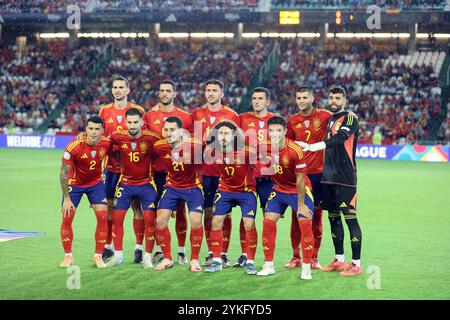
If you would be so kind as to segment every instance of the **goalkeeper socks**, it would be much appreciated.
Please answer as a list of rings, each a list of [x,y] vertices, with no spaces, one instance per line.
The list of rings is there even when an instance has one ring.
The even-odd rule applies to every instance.
[[[145,227],[145,252],[150,253],[152,253],[155,242],[156,219],[156,211],[154,210],[144,210],[143,212]]]
[[[65,253],[71,253],[72,251],[73,234],[72,223],[74,218],[75,212],[72,208],[69,213],[69,215],[63,215],[63,217],[60,230],[61,239],[63,248]]]
[[[246,245],[246,234],[244,222],[242,218],[241,217],[240,226],[240,241],[242,255],[243,254],[247,252]]]
[[[245,241],[247,245],[247,259],[253,261],[256,253],[257,245],[257,231],[255,227],[254,229],[248,230],[246,231],[245,236]]]
[[[301,243],[303,258],[303,262],[307,264],[309,264],[312,262],[312,258],[314,246],[313,239],[312,226],[312,222],[309,220],[306,220],[302,219],[298,221],[300,230],[301,230]]]
[[[190,238],[191,250],[191,260],[198,260],[199,258],[199,254],[201,247],[201,246],[203,239],[203,227],[201,226],[195,229],[191,228]]]
[[[344,254],[343,244],[344,238],[344,231],[341,219],[340,213],[329,213],[329,218],[331,229],[331,233],[333,242],[335,249],[335,254],[338,255]]]
[[[262,244],[264,252],[266,262],[271,261],[273,261],[275,246],[276,240],[277,226],[276,222],[268,219],[264,219],[263,222],[262,240]]]
[[[171,235],[168,227],[166,226],[165,228],[161,229],[156,229],[156,235],[157,243],[159,244],[162,249],[165,258],[172,260],[171,249]]]
[[[127,210],[113,210],[112,217],[114,232],[113,238],[114,246],[116,251],[122,251],[123,247],[123,241],[124,231],[123,224]]]
[[[292,216],[290,234],[291,244],[293,251],[293,256],[299,258],[300,256],[300,248],[299,248],[301,240],[301,233],[298,220],[297,218],[297,214],[294,212],[292,212]]]
[[[223,233],[222,229],[218,229],[220,230],[211,230],[211,244],[213,252],[213,258],[219,258],[220,260],[221,255],[221,251],[223,244]]]
[[[186,215],[185,204],[184,202],[180,202],[177,208],[176,215],[175,228],[179,247],[184,247],[185,245],[187,233],[187,219]]]
[[[314,243],[313,258],[317,258],[318,256],[318,252],[320,248],[322,237],[323,230],[322,217],[322,209],[316,208],[315,207],[312,223],[312,228],[314,240]]]
[[[232,221],[231,216],[227,215],[224,220],[222,229],[223,235],[222,252],[227,253],[229,248],[231,235],[232,225]]]
[[[97,223],[95,233],[95,253],[97,254],[101,254],[105,245],[106,241],[108,227],[107,222],[107,210],[104,210],[100,211],[96,211],[95,214],[96,215]]]
[[[143,243],[144,234],[145,230],[145,224],[143,219],[138,219],[134,218],[133,221],[133,226],[136,239],[136,244],[138,245],[142,245]]]
[[[362,233],[359,224],[355,215],[353,214],[347,214],[346,216],[345,214],[345,219],[350,232],[350,237],[352,252],[352,259],[355,260],[359,260],[361,255],[361,254]]]

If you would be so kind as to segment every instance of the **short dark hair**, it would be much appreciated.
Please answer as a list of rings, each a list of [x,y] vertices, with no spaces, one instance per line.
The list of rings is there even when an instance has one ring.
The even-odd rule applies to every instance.
[[[313,93],[313,88],[311,86],[307,85],[301,85],[297,88],[296,93],[301,92],[307,92],[312,95]]]
[[[257,87],[253,90],[252,95],[257,92],[261,92],[265,93],[266,98],[268,99],[272,98],[271,97],[270,91],[267,88],[263,87]]]
[[[89,122],[97,124],[101,124],[103,128],[104,126],[104,122],[102,118],[98,116],[94,115],[96,116],[91,116],[91,117],[87,119],[86,124],[85,128],[86,127]]]
[[[334,86],[329,89],[329,93],[338,94],[343,94],[344,97],[346,97],[346,91],[344,87],[340,86]]]
[[[224,83],[221,81],[217,79],[211,79],[207,81],[206,82],[205,87],[211,84],[220,86],[223,92],[224,88]]]
[[[229,128],[233,131],[236,131],[238,128],[233,122],[229,121],[220,121],[214,128],[215,130],[219,130],[220,128],[224,126]]]
[[[175,82],[169,79],[164,79],[166,80],[162,80],[159,85],[166,84],[170,84],[172,87],[174,92],[175,90],[176,92],[176,86]]]
[[[182,120],[179,118],[175,116],[171,116],[167,118],[164,122],[164,123],[168,122],[169,123],[176,123],[178,127],[178,128],[182,128]]]
[[[273,116],[275,117],[271,117],[268,121],[268,126],[273,125],[282,125],[285,129],[287,126],[286,120],[283,117],[279,116]]]
[[[115,81],[125,81],[126,85],[127,88],[131,87],[130,86],[129,80],[126,77],[122,76],[118,75],[120,76],[115,76],[113,79],[112,84]]]
[[[135,108],[130,108],[130,109],[126,111],[125,116],[132,116],[137,115],[141,118],[143,118],[143,114],[139,109]]]

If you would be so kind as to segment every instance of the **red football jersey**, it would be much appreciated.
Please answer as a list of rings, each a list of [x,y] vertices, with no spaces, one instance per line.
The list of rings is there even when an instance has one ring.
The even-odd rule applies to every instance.
[[[303,116],[299,113],[291,116],[288,121],[288,126],[287,137],[296,141],[302,141],[310,144],[325,141],[328,122],[332,115],[332,113],[323,109],[314,108],[312,112],[309,116]],[[324,157],[324,150],[316,152],[304,152],[305,160],[308,166],[307,173],[310,174],[317,174],[323,172]]]
[[[221,121],[226,120],[234,122],[239,128],[240,124],[240,120],[238,115],[235,111],[230,108],[226,106],[222,106],[220,110],[213,112],[208,109],[206,105],[193,110],[192,117],[194,124],[194,133],[196,140],[201,138],[202,142],[206,142],[205,141],[210,129],[212,128]],[[213,166],[209,164],[203,164],[201,170],[201,176],[210,176],[217,177],[221,175],[215,170]],[[196,133],[196,127],[201,126],[201,133]],[[203,135],[201,137],[197,136],[199,134]]]
[[[145,116],[148,129],[162,136],[163,138],[163,127],[165,119],[172,116],[176,116],[182,120],[183,128],[192,133],[193,129],[193,123],[191,115],[187,112],[179,108],[175,107],[173,111],[169,112],[164,112],[160,110],[151,110],[146,113]],[[163,162],[158,157],[154,157],[152,164],[152,168],[153,172],[168,172]]]
[[[307,165],[300,146],[290,139],[286,139],[285,145],[277,154],[269,155],[273,157],[272,160],[271,170],[273,174],[274,188],[276,190],[288,194],[297,194],[296,181],[296,173],[301,172],[306,172]],[[307,175],[305,173],[305,186],[308,186],[311,190],[311,184]]]
[[[229,156],[225,155],[219,159],[216,159],[214,165],[219,172],[220,176],[218,190],[226,192],[239,192],[256,191],[256,183],[253,174],[253,166],[249,165],[251,157],[256,158],[256,151],[245,146],[245,150],[236,150]]]
[[[109,136],[116,131],[125,130],[127,129],[125,117],[125,113],[132,108],[138,108],[144,115],[145,111],[144,108],[138,105],[128,102],[128,104],[125,108],[120,110],[114,107],[114,103],[107,104],[100,109],[99,116],[103,119],[105,127],[104,135]],[[113,157],[108,157],[106,163],[106,169],[111,172],[116,173],[120,173],[120,160]],[[145,124],[145,118],[144,121]]]
[[[183,142],[181,145],[174,148],[168,143],[166,139],[162,139],[155,143],[154,148],[154,152],[158,155],[168,172],[166,183],[166,186],[181,189],[188,189],[200,186],[199,174],[198,172],[201,166],[201,155],[203,147],[200,140],[189,139]],[[197,153],[200,157],[199,164],[195,164],[195,156]]]
[[[258,153],[267,151],[268,129],[268,120],[277,115],[273,113],[268,112],[266,116],[262,118],[255,116],[253,112],[248,112],[240,115],[241,127],[246,137],[246,144],[253,146],[255,142],[255,138],[256,136],[258,146],[257,151]],[[261,174],[261,164],[259,161],[254,167],[254,171],[253,173],[255,178],[269,177]],[[250,140],[249,137],[253,137]]]
[[[142,136],[136,139],[130,136],[127,130],[121,130],[113,133],[110,137],[111,141],[120,150],[121,164],[121,174],[119,182],[121,182],[127,185],[140,185],[152,183],[153,179],[151,173],[151,158],[155,142],[159,140],[160,136],[150,131],[144,130],[143,129]]]
[[[108,138],[102,137],[100,141],[95,145],[91,146],[85,141],[78,141],[76,138],[69,143],[66,148],[62,160],[63,162],[72,165],[68,175],[69,185],[73,185],[83,187],[89,187],[102,182],[102,174],[103,168],[101,163],[111,149],[111,143]]]

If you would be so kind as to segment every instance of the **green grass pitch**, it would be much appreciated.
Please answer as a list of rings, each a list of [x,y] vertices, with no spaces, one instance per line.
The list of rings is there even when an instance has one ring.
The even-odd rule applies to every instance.
[[[364,160],[358,161],[358,214],[363,233],[362,259],[364,274],[358,277],[340,277],[335,273],[313,272],[313,281],[300,281],[300,269],[286,270],[282,266],[292,256],[289,237],[290,213],[278,222],[278,235],[275,255],[276,275],[265,278],[245,275],[242,269],[226,269],[217,274],[193,274],[184,266],[175,265],[174,269],[162,271],[146,270],[132,263],[134,247],[134,234],[132,228],[132,213],[128,213],[125,223],[125,266],[100,270],[94,268],[92,261],[94,242],[95,217],[89,208],[87,198],[83,198],[74,221],[74,262],[80,269],[80,289],[68,289],[66,284],[69,274],[58,267],[63,255],[59,234],[61,218],[60,203],[59,171],[61,151],[0,149],[0,229],[46,232],[48,235],[0,243],[0,299],[249,299],[450,299],[450,195],[449,190],[450,164]],[[319,256],[322,265],[329,263],[333,255],[328,219],[324,215],[324,235]],[[234,263],[240,254],[238,223],[240,214],[236,210],[233,214],[233,229],[229,256]],[[345,247],[347,259],[351,258],[348,231],[346,227]],[[262,250],[259,245],[255,262],[260,269],[263,259]],[[177,247],[173,218],[170,223],[174,252]],[[258,211],[257,222],[259,241],[262,229],[261,215]],[[206,254],[205,241],[201,253],[202,260]],[[380,289],[373,288],[377,283],[379,274]],[[380,272],[367,273],[368,269]],[[189,254],[189,239],[186,248]]]

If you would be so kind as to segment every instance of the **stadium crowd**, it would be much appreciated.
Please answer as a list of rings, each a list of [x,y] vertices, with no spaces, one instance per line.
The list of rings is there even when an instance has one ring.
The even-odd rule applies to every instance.
[[[2,0],[0,3],[0,12],[17,13],[49,13],[66,12],[68,5],[78,5],[82,12],[92,12],[118,10],[123,10],[129,12],[136,12],[152,10],[162,10],[169,7],[172,10],[184,10],[188,11],[195,10],[201,10],[205,11],[209,10],[248,9],[256,8],[258,5],[258,0],[165,0],[121,0],[117,1],[99,0],[63,0],[59,1],[41,0]]]
[[[384,137],[383,143],[387,144],[398,143],[411,143],[427,139],[430,133],[430,124],[439,119],[441,112],[441,91],[437,76],[431,66],[411,66],[403,64],[396,66],[390,65],[384,66],[385,60],[389,57],[390,53],[379,51],[371,54],[366,42],[360,43],[358,50],[345,54],[334,52],[328,52],[308,42],[286,41],[282,46],[283,57],[281,66],[268,86],[272,91],[277,102],[277,107],[276,111],[283,115],[292,114],[298,112],[293,93],[298,83],[306,83],[316,88],[315,100],[317,105],[323,107],[326,96],[326,89],[335,84],[340,84],[347,88],[349,106],[360,118],[361,141],[370,143],[373,132],[380,132]],[[364,71],[359,74],[336,74],[335,69],[329,62],[335,58],[341,63],[364,63]],[[399,53],[394,53],[395,58]]]
[[[269,53],[271,46],[259,42],[255,45],[240,47],[208,43],[194,44],[188,41],[173,42],[161,42],[158,49],[145,46],[135,46],[120,48],[116,48],[115,56],[106,68],[93,82],[90,86],[77,92],[66,106],[62,114],[52,125],[56,128],[61,128],[63,132],[77,130],[91,114],[97,113],[101,105],[111,102],[111,96],[110,81],[113,76],[118,74],[127,76],[131,82],[131,90],[130,97],[132,101],[143,106],[147,110],[157,103],[157,97],[158,83],[165,78],[176,79],[178,87],[179,96],[176,100],[180,106],[190,111],[195,107],[203,104],[203,84],[210,78],[217,78],[222,80],[226,83],[224,104],[237,106],[245,94],[252,76]]]
[[[408,10],[421,9],[444,9],[447,3],[447,0],[319,0],[315,1],[305,0],[272,0],[272,6],[274,9],[281,8],[291,8],[314,9],[319,9],[323,8],[328,9],[342,8],[351,9],[363,9],[370,5],[376,5],[383,9],[388,8],[404,9]]]
[[[234,107],[239,105],[253,76],[272,48],[272,42],[260,42],[242,47],[227,44],[195,43],[189,41],[161,42],[156,48],[142,45],[129,45],[121,47],[116,43],[113,58],[92,80],[88,78],[88,62],[95,60],[102,49],[101,45],[88,45],[69,49],[67,43],[50,41],[46,51],[39,45],[29,45],[23,48],[10,47],[0,52],[0,131],[30,133],[37,129],[48,116],[60,103],[65,102],[60,116],[50,122],[49,133],[60,132],[76,132],[90,115],[97,113],[101,106],[111,102],[110,79],[117,74],[126,75],[131,81],[131,101],[141,105],[147,110],[156,104],[158,83],[165,78],[176,79],[179,93],[175,103],[188,111],[204,103],[202,84],[209,78],[217,78],[226,82],[224,104]],[[361,141],[370,143],[374,133],[381,133],[385,144],[397,143],[401,144],[423,141],[429,137],[431,124],[441,119],[441,90],[432,66],[386,65],[386,59],[398,55],[380,51],[371,53],[368,43],[361,42],[345,54],[325,50],[308,42],[299,40],[282,42],[282,62],[271,81],[266,84],[273,96],[271,110],[286,116],[298,112],[293,93],[299,83],[308,84],[315,88],[316,106],[323,107],[328,86],[340,84],[348,89],[349,106],[360,117]],[[359,63],[364,65],[364,72],[341,75],[330,62],[335,58],[341,63]],[[449,141],[448,116],[439,129],[439,140]]]
[[[31,132],[39,127],[48,116],[74,89],[76,84],[87,77],[89,61],[95,60],[100,47],[93,45],[70,49],[66,42],[56,42],[52,41],[47,44],[37,45],[30,45],[20,48],[13,46],[0,50],[0,127],[12,132],[18,131]]]

